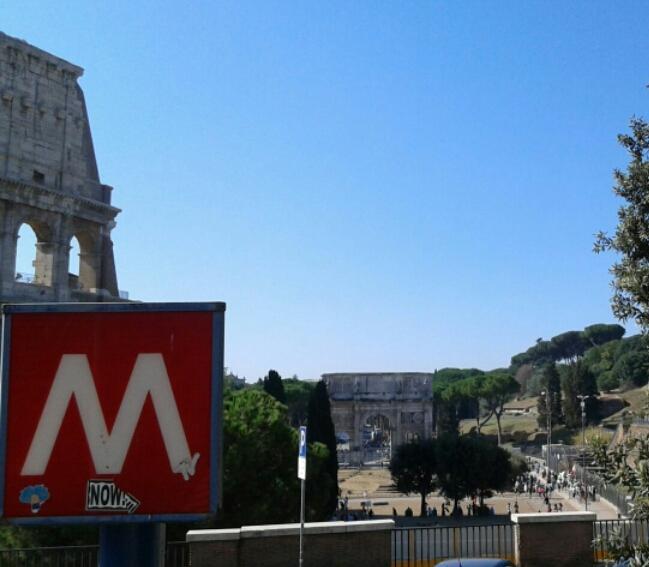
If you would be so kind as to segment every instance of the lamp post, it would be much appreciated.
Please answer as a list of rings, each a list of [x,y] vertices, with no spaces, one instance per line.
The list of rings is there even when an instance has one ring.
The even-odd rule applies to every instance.
[[[551,392],[549,388],[546,390],[541,392],[541,394],[546,396],[547,427],[547,448],[546,452],[547,472],[547,481],[550,482],[551,452],[551,447],[552,437],[551,439],[552,423],[551,419],[552,415]]]
[[[584,476],[585,444],[585,431],[586,409],[586,400],[594,396],[591,395],[576,395],[580,399],[581,415],[582,443],[580,464],[581,468],[581,484],[584,491],[585,496],[584,500],[585,504],[585,510],[588,510],[588,491],[584,483]]]

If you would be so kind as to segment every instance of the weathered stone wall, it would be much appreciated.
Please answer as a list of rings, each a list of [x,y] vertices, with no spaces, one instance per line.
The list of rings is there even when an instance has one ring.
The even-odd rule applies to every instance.
[[[432,397],[432,381],[435,374],[429,373],[337,373],[322,375],[329,393],[333,421],[337,434],[346,433],[350,439],[350,462],[355,463],[363,460],[363,451],[361,447],[362,426],[372,417],[381,416],[389,419],[392,448],[414,437],[427,438],[434,433],[434,409]]]
[[[111,206],[111,187],[100,183],[83,93],[77,81],[83,72],[81,68],[26,43],[0,33],[0,301],[25,301],[114,300],[118,298],[117,280],[110,233],[119,210]],[[34,281],[16,280],[16,252],[19,229],[25,222],[33,229],[37,240],[34,264]],[[73,237],[77,238],[80,248],[79,277],[69,278],[70,244]]]

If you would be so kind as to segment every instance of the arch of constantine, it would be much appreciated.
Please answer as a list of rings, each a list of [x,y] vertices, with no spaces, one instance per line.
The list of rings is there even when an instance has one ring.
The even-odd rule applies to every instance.
[[[433,373],[417,373],[334,373],[321,375],[328,388],[332,415],[339,447],[339,462],[355,465],[390,460],[393,448],[413,438],[426,438],[432,436],[434,431],[434,410],[432,394]]]

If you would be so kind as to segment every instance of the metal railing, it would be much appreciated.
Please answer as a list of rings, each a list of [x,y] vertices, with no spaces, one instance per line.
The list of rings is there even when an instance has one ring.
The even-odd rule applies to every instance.
[[[599,563],[611,558],[609,551],[608,541],[617,534],[621,535],[629,544],[645,544],[649,543],[649,522],[637,520],[598,520],[593,523],[593,538],[594,560]]]
[[[98,546],[70,546],[68,547],[49,547],[0,550],[0,564],[3,567],[96,567],[98,562]]]
[[[509,523],[493,524],[458,526],[440,526],[420,528],[397,528],[392,531],[392,567],[431,567],[444,559],[464,557],[514,559],[514,535],[513,524]]]
[[[13,549],[0,549],[0,566],[5,567],[98,567],[99,546],[85,546],[48,547]],[[189,544],[182,542],[167,542],[165,556],[165,567],[189,567],[190,563]]]
[[[189,543],[182,541],[177,542],[168,542],[166,546],[165,563],[165,567],[190,567],[190,560]]]
[[[616,507],[622,516],[630,516],[632,511],[632,502],[630,496],[619,487],[613,484],[605,482],[601,477],[591,470],[583,469],[583,477],[586,485],[596,487],[598,494]],[[577,478],[581,478],[582,471],[581,466],[577,464],[576,469]]]

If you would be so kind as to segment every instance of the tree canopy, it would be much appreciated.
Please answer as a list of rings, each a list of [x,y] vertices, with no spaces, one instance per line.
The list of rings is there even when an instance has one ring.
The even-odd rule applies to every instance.
[[[612,341],[619,340],[625,333],[624,327],[616,324],[595,324],[587,327],[582,331],[567,331],[559,334],[548,340],[538,339],[534,345],[530,347],[524,352],[512,356],[510,369],[514,372],[525,365],[542,366],[552,363],[564,361],[568,362],[573,361],[583,356],[589,348],[602,345]]]
[[[263,380],[263,390],[273,397],[282,404],[286,404],[286,396],[281,377],[277,371],[271,369]]]
[[[421,498],[420,516],[426,516],[426,497],[436,488],[437,458],[436,454],[437,444],[434,439],[426,439],[403,444],[398,446],[390,462],[390,471],[394,484],[398,491],[404,494],[417,493]]]
[[[401,445],[397,448],[390,464],[390,469],[393,481],[398,490],[404,494],[417,493],[421,498],[421,514],[424,515],[426,510],[426,496],[438,486],[442,493],[454,502],[454,509],[457,509],[459,501],[468,496],[474,496],[480,499],[480,504],[496,490],[505,490],[512,480],[512,464],[509,452],[497,446],[483,437],[468,435],[444,435],[435,439],[419,440]]]
[[[611,267],[613,294],[611,302],[613,312],[617,318],[623,321],[634,320],[645,333],[649,328],[649,124],[642,119],[633,117],[630,122],[630,133],[618,135],[618,141],[628,152],[630,159],[626,171],[614,170],[615,185],[612,191],[626,202],[618,211],[618,224],[614,235],[610,236],[602,231],[598,233],[594,247],[595,252],[611,251],[617,254],[619,258]]]
[[[289,426],[286,417],[286,408],[264,392],[253,389],[245,389],[230,396],[224,403],[223,515],[221,521],[224,525],[236,527],[246,524],[280,523],[295,520],[297,516],[299,493],[296,450],[298,440],[296,431]]]
[[[324,516],[329,517],[336,510],[338,495],[338,467],[335,430],[331,415],[330,402],[325,382],[321,380],[316,385],[309,398],[308,407],[307,437],[309,441],[322,443],[327,449],[327,453],[323,466],[323,470],[319,476],[308,478],[307,483],[311,494],[318,492],[328,497],[323,498]],[[323,489],[322,476],[328,475],[328,490]]]

